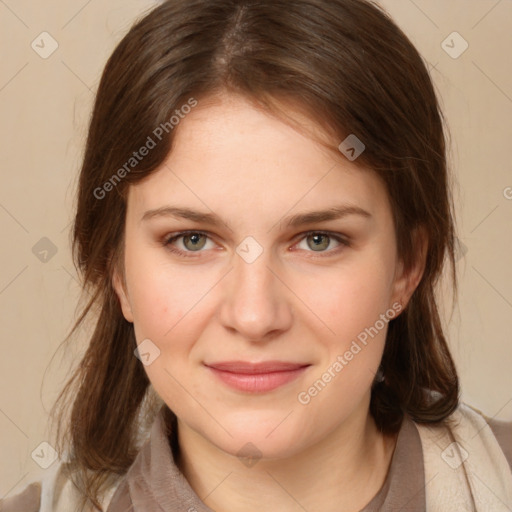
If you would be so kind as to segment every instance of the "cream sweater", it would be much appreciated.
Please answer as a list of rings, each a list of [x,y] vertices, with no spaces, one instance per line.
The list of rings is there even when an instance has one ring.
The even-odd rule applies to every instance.
[[[427,512],[455,511],[460,512],[512,512],[512,472],[503,452],[498,444],[494,435],[481,413],[462,403],[450,418],[455,424],[449,428],[439,425],[432,427],[417,425],[422,443],[424,458]]]

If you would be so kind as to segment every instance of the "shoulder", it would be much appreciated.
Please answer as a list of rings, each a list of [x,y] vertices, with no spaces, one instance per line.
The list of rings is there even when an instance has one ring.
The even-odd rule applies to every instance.
[[[473,510],[476,503],[479,510],[494,511],[503,510],[503,503],[512,503],[512,472],[510,461],[505,452],[505,447],[499,440],[508,437],[497,436],[489,423],[490,419],[481,411],[464,402],[459,402],[457,408],[443,420],[430,425],[422,425],[418,427],[422,441],[424,459],[425,481],[434,481],[426,490],[426,501],[431,505],[428,510],[445,510],[448,503],[451,510]],[[510,431],[507,422],[499,422],[498,426]]]
[[[457,410],[463,411],[466,418],[474,418],[479,417],[480,426],[479,431],[487,425],[488,425],[501,450],[505,456],[509,466],[512,471],[512,421],[500,420],[487,416],[486,414],[477,408],[467,403],[462,403]]]
[[[40,511],[42,483],[39,481],[34,481],[27,486],[23,491],[11,497],[0,500],[0,512],[38,512]]]
[[[488,416],[483,415],[496,438],[512,470],[512,421],[499,420],[487,417]]]
[[[81,494],[71,478],[67,462],[61,462],[39,474],[24,488],[12,496],[0,500],[0,512],[68,512],[78,510]],[[106,509],[119,483],[119,478],[115,478],[105,493],[101,505]]]
[[[0,500],[0,512],[45,512],[53,509],[55,503],[67,484],[66,464],[61,461],[55,463],[50,467],[32,474],[30,483],[24,488],[20,490],[15,488],[13,492],[13,496]]]

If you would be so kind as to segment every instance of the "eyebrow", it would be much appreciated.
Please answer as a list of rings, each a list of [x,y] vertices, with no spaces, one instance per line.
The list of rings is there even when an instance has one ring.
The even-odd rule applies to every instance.
[[[351,205],[340,205],[323,210],[313,211],[296,214],[285,218],[280,222],[285,222],[287,227],[298,227],[304,225],[318,222],[335,220],[352,215],[358,215],[367,218],[373,217],[369,212],[357,206]],[[213,213],[203,212],[184,207],[164,206],[159,208],[146,211],[141,218],[141,222],[149,221],[151,219],[159,217],[168,217],[181,218],[196,222],[210,225],[214,227],[218,227],[224,225],[231,229],[228,223],[226,223],[217,215]]]

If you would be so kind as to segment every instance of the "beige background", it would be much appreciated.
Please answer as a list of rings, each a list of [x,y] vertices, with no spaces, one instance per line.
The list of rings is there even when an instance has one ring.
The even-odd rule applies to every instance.
[[[92,101],[106,59],[137,16],[157,2],[137,0],[53,0],[41,3],[28,0],[0,0],[0,32],[2,55],[0,66],[1,150],[0,226],[3,234],[0,261],[1,384],[0,393],[0,497],[20,491],[40,470],[30,455],[48,438],[47,414],[70,364],[59,355],[50,360],[72,323],[79,290],[70,254],[69,233],[77,174]],[[460,299],[450,324],[450,344],[460,372],[464,400],[494,417],[512,420],[512,343],[510,321],[512,317],[512,171],[510,162],[512,101],[512,1],[504,0],[382,0],[383,4],[428,61],[452,133],[451,160],[458,179],[457,204],[462,254],[458,264],[461,275]],[[30,47],[33,40],[41,46],[39,35],[45,30],[59,43],[56,51],[45,60]],[[452,45],[451,52],[461,52],[463,41],[458,36],[446,38],[455,30],[470,45],[462,55],[454,59],[443,49]],[[88,338],[85,334],[77,341],[76,354],[81,352]]]

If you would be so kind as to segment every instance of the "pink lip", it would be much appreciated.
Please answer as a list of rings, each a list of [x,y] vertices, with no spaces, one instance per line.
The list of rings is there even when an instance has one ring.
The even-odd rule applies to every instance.
[[[293,363],[278,361],[270,361],[259,363],[252,363],[241,361],[218,362],[205,365],[226,384],[234,388],[242,391],[255,393],[271,391],[297,378],[310,364]]]

